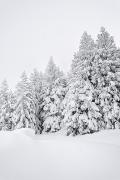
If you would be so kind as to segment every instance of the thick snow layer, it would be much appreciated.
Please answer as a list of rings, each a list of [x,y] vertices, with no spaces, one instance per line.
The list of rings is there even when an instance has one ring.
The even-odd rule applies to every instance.
[[[0,132],[0,180],[120,180],[120,130],[108,130],[99,132],[94,134],[74,137],[66,137],[59,134],[53,135],[34,135],[34,131],[27,129],[23,129],[10,132]]]

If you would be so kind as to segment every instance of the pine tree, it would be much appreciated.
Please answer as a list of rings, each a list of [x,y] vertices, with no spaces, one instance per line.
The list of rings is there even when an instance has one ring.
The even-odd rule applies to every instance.
[[[64,80],[64,75],[62,71],[60,71],[59,67],[56,66],[54,62],[52,56],[50,59],[47,67],[45,73],[44,95],[43,108],[42,116],[44,120],[43,127],[44,131],[48,132],[52,132],[56,131],[60,129],[60,123],[61,119],[60,112],[60,106],[62,99],[62,92],[63,84],[62,84]],[[59,90],[59,94],[58,92]]]
[[[96,46],[93,39],[92,40],[91,35],[87,35],[89,34],[85,31],[82,36],[80,42],[79,48],[79,52],[85,52],[93,50],[95,47]]]
[[[53,60],[53,57],[51,57],[48,63],[45,73],[45,78],[47,85],[50,85],[48,86],[52,85],[52,82],[53,84],[55,80],[61,76],[63,76],[63,72],[61,71],[60,71],[59,67],[56,66]]]
[[[87,34],[87,32],[84,32],[82,36],[80,41],[79,50],[74,54],[74,58],[72,62],[71,69],[71,73],[70,78],[71,76],[71,81],[76,80],[80,80],[84,78],[86,80],[90,74],[91,66],[91,61],[94,51],[94,50],[96,46],[93,39],[92,39],[90,35]]]
[[[48,91],[48,93],[46,93],[46,96],[44,100],[44,121],[43,125],[45,133],[46,132],[55,132],[61,129],[61,122],[63,117],[62,116],[62,101],[64,100],[66,92],[67,84],[67,83],[65,78],[60,78],[56,79],[52,86],[51,91]]]
[[[114,42],[114,38],[111,36],[110,35],[105,29],[104,27],[101,27],[100,32],[100,34],[98,34],[97,44],[97,48],[100,49],[108,50],[112,49],[116,49],[115,43]]]
[[[89,133],[94,132],[99,130],[99,126],[101,117],[101,115],[98,108],[93,100],[93,90],[91,86],[88,82],[84,81],[76,81],[76,82],[71,84],[65,98],[63,102],[63,118],[64,116],[63,123],[63,128],[65,128],[66,132],[67,136],[68,135],[72,134],[73,135]]]
[[[29,84],[27,75],[25,71],[21,74],[20,80],[17,84],[16,88],[17,92],[16,90],[17,96],[19,96],[24,95],[28,90],[29,92]]]
[[[19,83],[17,84],[16,89],[17,101],[15,109],[13,118],[16,126],[16,128],[28,127],[32,127],[33,128],[35,124],[34,112],[35,110],[33,101],[31,91],[30,93],[30,89],[29,82],[27,76],[25,72],[23,72],[21,76],[21,79]]]
[[[15,99],[12,92],[10,91],[6,80],[4,80],[1,85],[0,92],[0,129],[8,130],[12,130],[14,128],[14,124],[12,120],[13,107],[15,102]]]
[[[96,90],[96,95],[97,99],[96,101],[101,110],[102,117],[104,121],[104,128],[111,128],[120,127],[119,116],[119,109],[120,103],[119,105],[120,93],[120,85],[119,76],[117,70],[120,66],[120,50],[116,48],[113,37],[109,35],[109,33],[104,29],[106,28],[101,28],[101,32],[98,36],[97,43],[97,49],[93,57],[92,66],[91,81],[93,85]]]
[[[35,115],[35,133],[37,134],[42,133],[43,127],[43,118],[41,114],[41,113],[43,109],[43,98],[44,94],[43,89],[43,74],[38,72],[35,68],[32,74],[31,72],[30,79],[30,87],[33,100],[34,104],[35,111],[34,109]]]

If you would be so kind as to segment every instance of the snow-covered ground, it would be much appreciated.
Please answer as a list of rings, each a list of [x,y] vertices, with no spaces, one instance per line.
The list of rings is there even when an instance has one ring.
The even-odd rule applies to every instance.
[[[99,132],[94,134],[74,137],[66,137],[59,134],[55,135],[34,135],[33,131],[29,129],[21,129],[11,132],[0,132],[0,180],[120,180],[120,130],[108,130]]]

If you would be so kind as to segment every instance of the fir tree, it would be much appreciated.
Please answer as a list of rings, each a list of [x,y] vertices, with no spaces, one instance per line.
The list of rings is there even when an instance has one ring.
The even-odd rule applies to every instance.
[[[101,117],[101,115],[98,108],[93,100],[93,90],[91,86],[88,82],[84,81],[76,81],[76,82],[71,84],[65,98],[63,102],[63,117],[64,115],[63,124],[63,128],[67,129],[66,130],[66,134],[68,135],[70,134],[74,135],[88,133],[94,132],[99,130],[99,124]]]
[[[16,128],[28,127],[32,127],[33,128],[35,124],[34,112],[35,110],[33,101],[31,91],[30,93],[30,89],[29,82],[27,76],[25,72],[23,72],[21,76],[21,80],[20,81],[17,85],[16,90],[17,97],[17,101],[15,110],[14,115],[13,117],[16,125]]]
[[[15,103],[15,97],[14,97],[12,92],[10,91],[6,80],[4,80],[1,85],[0,92],[0,123],[1,129],[8,130],[12,130],[14,127],[14,123],[12,119],[13,107]]]
[[[52,85],[52,82],[53,84],[55,80],[61,76],[63,76],[63,72],[61,71],[60,71],[59,67],[56,66],[53,60],[53,57],[51,57],[48,63],[45,73],[45,78],[46,82],[48,85]]]
[[[46,132],[55,132],[61,129],[61,122],[63,117],[62,116],[62,101],[64,100],[66,92],[67,84],[67,83],[65,78],[59,78],[57,79],[56,79],[52,86],[51,91],[48,91],[48,93],[46,93],[46,96],[44,100],[44,120],[45,118],[43,125],[45,133]]]
[[[34,109],[35,115],[35,133],[37,134],[42,133],[43,127],[43,118],[41,114],[41,113],[43,109],[43,94],[44,96],[43,87],[43,77],[42,73],[39,73],[35,68],[32,74],[31,72],[30,79],[30,87],[33,100],[34,104],[35,111]]]
[[[117,48],[116,47],[116,46],[114,42],[114,38],[111,36],[110,35],[105,29],[104,27],[101,27],[100,32],[100,34],[98,34],[97,44],[97,48],[99,49],[103,49],[108,50]]]
[[[120,66],[120,53],[119,49],[116,48],[113,37],[109,35],[109,33],[104,29],[106,28],[101,28],[101,32],[98,36],[97,43],[97,49],[94,54],[92,61],[92,66],[91,81],[93,85],[96,90],[96,94],[98,106],[100,107],[102,116],[104,123],[103,127],[106,128],[113,128],[118,127],[120,126],[119,119],[119,103],[120,95],[119,97],[120,91],[120,84],[119,79],[118,70]]]
[[[84,32],[82,36],[80,41],[79,50],[74,54],[74,58],[72,62],[71,69],[71,75],[70,75],[72,79],[71,80],[71,81],[76,80],[80,80],[84,78],[86,80],[90,74],[91,62],[92,57],[94,52],[95,46],[94,40],[92,39],[90,35],[87,34],[87,32]]]

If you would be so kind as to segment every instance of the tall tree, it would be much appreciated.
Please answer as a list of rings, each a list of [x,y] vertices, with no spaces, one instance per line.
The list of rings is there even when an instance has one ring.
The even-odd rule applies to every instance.
[[[79,49],[80,52],[83,52],[81,51],[85,52],[93,50],[95,47],[96,46],[94,41],[91,36],[92,35],[87,35],[89,34],[85,31],[82,35],[80,42]]]
[[[52,82],[53,84],[55,80],[63,75],[63,73],[64,72],[60,71],[59,67],[56,66],[53,60],[53,56],[52,58],[51,56],[47,66],[45,73],[45,79],[47,84],[52,85]]]
[[[109,36],[111,35],[106,31],[104,27],[101,27],[100,32],[100,34],[98,34],[97,45],[98,49],[105,49],[106,50],[115,49],[116,47],[113,36]]]
[[[16,126],[16,128],[27,127],[31,127],[33,128],[35,124],[34,111],[34,105],[31,92],[30,93],[30,89],[29,82],[27,76],[25,72],[23,72],[21,76],[21,80],[19,82],[16,87],[17,100],[16,107],[14,114],[14,118],[13,116]]]
[[[46,92],[46,96],[44,100],[44,109],[43,107],[44,113],[44,121],[43,125],[45,133],[46,132],[55,132],[61,129],[61,122],[63,118],[62,113],[62,101],[64,100],[66,93],[67,83],[66,79],[62,77],[63,78],[60,78],[56,79],[52,86],[52,88],[50,92],[49,90],[47,94]]]
[[[98,106],[100,107],[102,116],[105,124],[103,128],[111,128],[120,127],[119,117],[120,117],[119,113],[120,101],[120,83],[119,79],[118,70],[116,70],[120,68],[120,50],[116,48],[113,37],[102,27],[100,31],[100,34],[98,34],[97,44],[97,48],[94,54],[92,64],[92,72],[91,81],[93,85],[96,90],[96,94]]]
[[[71,69],[71,73],[70,78],[71,76],[73,82],[73,78],[75,80],[81,80],[81,78],[87,79],[90,73],[91,63],[92,56],[95,48],[95,44],[93,39],[92,39],[90,35],[87,34],[87,32],[84,32],[82,36],[80,41],[79,50],[74,54],[74,58],[72,62]]]
[[[43,75],[40,71],[40,73],[36,70],[38,69],[33,69],[35,70],[31,73],[30,78],[30,86],[32,97],[34,104],[35,122],[35,133],[37,134],[42,133],[43,127],[43,118],[41,114],[41,113],[43,110],[43,97],[44,93],[43,88]]]
[[[25,71],[21,74],[20,80],[17,84],[16,88],[16,92],[18,96],[22,96],[23,95],[28,91],[29,91],[29,84],[27,75]]]

